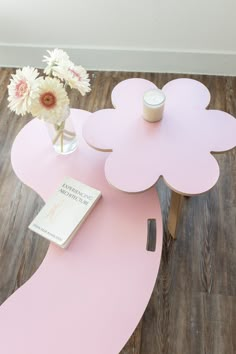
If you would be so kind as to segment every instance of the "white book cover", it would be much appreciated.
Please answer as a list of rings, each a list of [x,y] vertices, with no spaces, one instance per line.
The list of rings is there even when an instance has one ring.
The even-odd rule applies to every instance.
[[[101,197],[101,193],[100,191],[67,176],[66,178],[55,192],[49,199],[36,217],[29,226],[29,229],[51,241],[63,248],[66,248],[72,239],[78,229]]]

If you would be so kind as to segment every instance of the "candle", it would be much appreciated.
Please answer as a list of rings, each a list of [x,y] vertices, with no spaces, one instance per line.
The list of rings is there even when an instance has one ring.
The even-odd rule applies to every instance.
[[[162,90],[158,89],[153,89],[146,92],[145,93],[143,97],[143,118],[146,120],[150,122],[154,122],[159,121],[162,119],[164,108],[165,99],[165,95]]]

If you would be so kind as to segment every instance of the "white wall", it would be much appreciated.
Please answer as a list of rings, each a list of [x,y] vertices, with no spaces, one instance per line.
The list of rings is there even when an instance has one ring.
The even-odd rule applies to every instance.
[[[106,69],[179,72],[194,72],[236,75],[236,0],[82,0],[13,0],[0,0],[0,66],[41,65],[40,58],[45,49],[56,46],[69,49],[73,59],[92,69]]]

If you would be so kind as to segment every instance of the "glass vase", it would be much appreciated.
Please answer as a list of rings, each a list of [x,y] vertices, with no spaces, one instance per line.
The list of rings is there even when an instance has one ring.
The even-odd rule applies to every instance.
[[[70,114],[70,108],[66,107],[61,118],[59,123],[50,123],[46,122],[47,128],[55,151],[59,154],[66,155],[71,153],[75,151],[78,146],[78,142],[76,133],[73,124]]]

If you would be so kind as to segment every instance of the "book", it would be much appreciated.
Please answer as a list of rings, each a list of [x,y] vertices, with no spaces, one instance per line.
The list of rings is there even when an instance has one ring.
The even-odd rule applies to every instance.
[[[67,247],[80,227],[92,210],[100,198],[102,193],[98,190],[69,177],[67,177],[61,184],[53,195],[49,199],[41,210],[29,226],[29,229],[33,231],[63,248]]]

